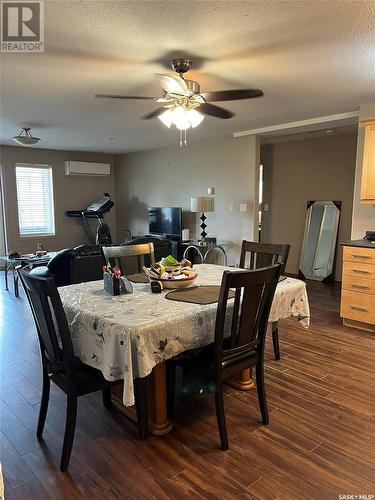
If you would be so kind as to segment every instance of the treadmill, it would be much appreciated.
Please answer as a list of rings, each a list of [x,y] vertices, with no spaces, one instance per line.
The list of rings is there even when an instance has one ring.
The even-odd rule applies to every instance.
[[[65,216],[80,218],[81,220],[90,243],[103,246],[112,244],[112,240],[109,227],[104,221],[104,214],[109,212],[113,208],[114,204],[110,197],[109,193],[104,193],[101,197],[92,202],[85,210],[70,210],[65,212]],[[95,235],[90,224],[90,220],[95,219],[99,222]]]

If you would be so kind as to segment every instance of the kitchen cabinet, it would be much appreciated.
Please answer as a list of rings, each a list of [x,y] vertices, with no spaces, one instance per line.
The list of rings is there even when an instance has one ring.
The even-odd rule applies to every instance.
[[[345,325],[351,326],[373,332],[375,332],[375,244],[369,241],[362,240],[344,243],[343,256],[343,268],[341,300],[340,315],[343,319]]]
[[[365,120],[361,122],[365,129],[364,144],[361,187],[361,204],[375,204],[375,118],[369,120]]]

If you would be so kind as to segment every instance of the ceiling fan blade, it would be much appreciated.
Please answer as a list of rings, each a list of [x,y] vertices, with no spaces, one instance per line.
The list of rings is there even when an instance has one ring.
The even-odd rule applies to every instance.
[[[155,100],[158,99],[154,97],[142,96],[127,96],[123,95],[105,94],[95,94],[95,98],[100,98],[119,99],[126,99],[145,100]]]
[[[236,100],[254,98],[263,96],[263,92],[258,89],[237,89],[239,90],[234,90],[218,91],[201,93],[205,100],[211,102],[221,101]]]
[[[188,92],[188,88],[184,79],[179,76],[160,74],[155,75],[159,80],[163,88],[167,93],[174,94],[185,95],[186,92]]]
[[[146,120],[155,118],[162,114],[165,110],[165,108],[163,107],[161,107],[141,117]]]
[[[235,113],[215,105],[207,103],[203,103],[205,104],[201,104],[197,110],[202,113],[208,115],[218,118],[227,119],[231,118],[236,115],[235,114]]]

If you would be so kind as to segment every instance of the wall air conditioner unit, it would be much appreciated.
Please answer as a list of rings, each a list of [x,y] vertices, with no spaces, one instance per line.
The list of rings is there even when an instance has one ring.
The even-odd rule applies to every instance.
[[[102,163],[83,162],[75,161],[65,161],[65,175],[70,176],[109,176],[111,172],[110,164]]]

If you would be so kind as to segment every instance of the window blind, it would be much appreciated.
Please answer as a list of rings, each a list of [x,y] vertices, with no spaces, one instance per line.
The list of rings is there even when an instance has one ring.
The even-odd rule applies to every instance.
[[[17,199],[18,207],[19,232],[21,236],[54,235],[55,231],[52,173],[51,167],[42,165],[31,165],[17,164],[16,169]]]

